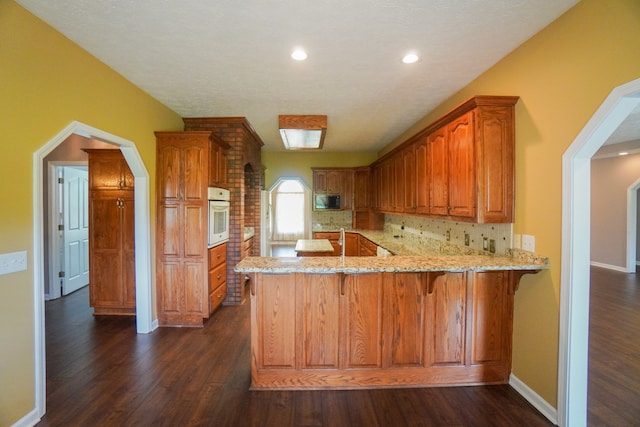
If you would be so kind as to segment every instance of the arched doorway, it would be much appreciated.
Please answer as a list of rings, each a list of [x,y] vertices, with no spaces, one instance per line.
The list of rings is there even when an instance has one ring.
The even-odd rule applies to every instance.
[[[136,329],[138,333],[149,333],[158,326],[152,319],[151,256],[150,224],[149,175],[133,142],[108,133],[79,122],[73,121],[33,154],[33,182],[34,252],[33,256],[34,276],[33,280],[35,340],[35,380],[36,410],[41,418],[45,412],[46,386],[45,324],[44,309],[44,253],[43,160],[47,155],[70,136],[76,134],[108,143],[120,148],[135,178],[135,259],[136,281]]]
[[[563,155],[563,164],[562,249],[559,351],[558,382],[558,421],[560,426],[586,425],[587,409],[587,374],[588,356],[590,233],[590,168],[591,158],[620,124],[640,103],[640,78],[614,89]]]

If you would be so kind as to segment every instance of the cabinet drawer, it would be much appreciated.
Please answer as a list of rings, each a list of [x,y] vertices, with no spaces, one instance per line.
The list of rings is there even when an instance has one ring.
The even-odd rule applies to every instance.
[[[226,282],[226,262],[212,269],[209,270],[209,291],[215,289],[220,286],[223,282]]]
[[[316,239],[328,239],[330,240],[335,239],[339,239],[339,233],[337,232],[314,232],[313,234],[313,238]]]
[[[219,307],[226,297],[227,293],[227,289],[226,282],[224,282],[217,288],[209,294],[209,312],[211,313],[218,307]]]
[[[212,268],[226,261],[227,253],[226,248],[227,250],[227,244],[225,243],[218,246],[208,249],[208,260],[209,268]]]

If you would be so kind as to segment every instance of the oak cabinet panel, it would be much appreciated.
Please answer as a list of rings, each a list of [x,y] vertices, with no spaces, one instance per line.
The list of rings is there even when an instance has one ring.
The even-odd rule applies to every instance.
[[[210,137],[212,142],[210,151],[208,185],[210,187],[217,187],[226,188],[228,185],[227,173],[228,169],[228,150],[229,146],[225,144],[222,140],[213,134]]]
[[[475,218],[476,177],[475,179],[474,135],[473,112],[469,112],[454,121],[447,126],[447,139],[449,162],[448,168],[449,172],[448,197],[448,214],[457,217]]]
[[[429,209],[430,197],[430,186],[428,160],[428,150],[427,139],[425,137],[415,145],[415,172],[416,176],[415,181],[415,199],[416,213],[421,214],[426,214],[430,213]]]
[[[429,135],[427,139],[428,159],[428,180],[430,188],[429,191],[429,214],[446,216],[449,212],[449,161],[448,148],[446,136],[446,128],[441,128]]]
[[[98,149],[87,149],[88,156],[89,200],[88,204],[89,230],[89,283],[90,304],[96,315],[134,315],[136,306],[135,295],[135,255],[134,248],[135,230],[134,197],[133,176],[120,150]]]
[[[302,275],[300,288],[302,301],[299,305],[301,309],[301,362],[302,368],[339,368],[339,316],[340,276],[331,274],[320,274],[318,275]]]
[[[226,297],[227,293],[227,243],[224,243],[208,249],[208,311],[209,315],[215,311],[222,303]]]
[[[397,273],[386,277],[385,292],[388,300],[385,318],[386,325],[384,329],[387,334],[385,341],[390,344],[390,353],[388,357],[390,366],[399,367],[407,367],[424,366],[425,324],[425,274],[405,273]]]
[[[370,208],[370,168],[357,168],[354,172],[354,195],[353,206],[354,210],[366,210]]]
[[[508,272],[496,271],[498,272],[477,272],[473,281],[472,320],[473,327],[472,340],[471,363],[475,364],[500,363],[510,363],[511,345],[511,321],[513,306],[513,296],[509,291]]]
[[[433,280],[432,291],[429,296],[428,332],[432,338],[429,353],[431,365],[464,365],[466,335],[465,330],[466,290],[466,273],[448,273]]]
[[[402,172],[402,184],[404,192],[404,199],[402,202],[402,207],[401,211],[405,213],[415,213],[417,208],[416,204],[417,198],[416,190],[417,186],[417,174],[416,151],[416,147],[412,145],[402,152],[402,166],[401,164]]]
[[[211,153],[218,149],[210,131],[191,131],[187,132],[156,132],[156,157],[157,161],[156,180],[158,198],[156,252],[158,300],[158,321],[161,326],[202,326],[204,318],[208,318],[212,311],[212,301],[216,301],[210,288],[207,246],[208,212],[207,188],[211,183],[222,184],[226,173],[220,166],[220,157]],[[226,295],[226,288],[217,287],[216,295]],[[170,265],[171,274],[164,269]]]
[[[381,367],[382,361],[382,276],[381,272],[373,274],[346,275],[345,294],[346,299],[342,305],[342,312],[344,343],[342,347],[345,353],[343,359],[345,368]]]
[[[258,335],[262,338],[258,343],[257,354],[253,354],[258,366],[262,368],[295,368],[296,340],[296,328],[291,327],[296,318],[296,300],[295,296],[296,286],[296,274],[276,275],[261,274],[257,276],[255,287],[257,295],[254,301],[257,303],[254,310],[252,305],[252,312],[259,328]]]

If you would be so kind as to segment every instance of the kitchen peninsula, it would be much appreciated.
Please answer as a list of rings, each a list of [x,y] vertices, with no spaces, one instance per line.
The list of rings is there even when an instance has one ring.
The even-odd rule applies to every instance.
[[[249,275],[251,300],[252,389],[295,389],[408,387],[508,383],[511,369],[512,323],[515,292],[523,275],[548,268],[547,260],[532,254],[525,256],[459,255],[429,253],[425,255],[374,257],[296,257],[286,258],[248,257],[236,266],[235,271]]]

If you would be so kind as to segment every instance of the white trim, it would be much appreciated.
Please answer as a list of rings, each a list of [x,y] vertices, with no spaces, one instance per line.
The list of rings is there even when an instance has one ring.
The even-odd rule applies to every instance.
[[[135,212],[135,259],[136,281],[136,327],[138,333],[149,333],[157,327],[157,320],[152,319],[151,276],[151,257],[149,191],[149,175],[133,142],[79,122],[73,121],[44,145],[34,153],[32,166],[33,178],[33,242],[34,296],[33,305],[34,309],[35,387],[35,401],[37,416],[43,417],[46,406],[46,366],[45,343],[43,247],[44,243],[43,228],[43,159],[73,133],[110,143],[120,148],[135,177],[135,190],[134,194]]]
[[[626,255],[626,272],[631,273],[635,273],[637,260],[636,261],[637,252],[636,254],[637,242],[637,224],[638,220],[637,203],[637,197],[638,189],[640,189],[640,178],[627,188],[627,220]]]
[[[40,417],[38,416],[36,408],[27,414],[11,426],[14,427],[30,427],[34,426],[40,421]]]
[[[518,378],[514,375],[510,373],[509,384],[512,387],[551,422],[557,425],[557,410],[550,404]]]
[[[626,267],[612,265],[610,264],[602,263],[594,261],[591,261],[590,264],[592,266],[620,272],[627,273],[628,271]]]
[[[640,102],[640,78],[614,89],[565,152],[562,159],[562,244],[558,373],[558,419],[560,427],[586,425],[587,417],[587,398],[589,299],[590,223],[590,164],[592,156],[619,125]]]

